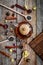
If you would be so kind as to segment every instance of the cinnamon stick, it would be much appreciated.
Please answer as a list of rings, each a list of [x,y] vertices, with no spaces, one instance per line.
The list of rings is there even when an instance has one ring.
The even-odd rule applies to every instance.
[[[13,48],[18,48],[20,46],[5,46],[5,48],[10,48],[8,49]]]
[[[9,58],[10,56],[11,55],[5,52],[0,50],[0,53],[5,56]]]
[[[12,16],[8,16],[4,18],[7,20],[16,20],[17,18]]]
[[[15,4],[16,7],[23,10],[27,11],[29,13],[33,12],[31,11],[33,10],[29,9],[28,10],[24,7],[21,6],[17,4]]]
[[[5,29],[9,28],[8,27],[7,23],[6,25],[0,23],[0,26],[4,28]]]
[[[15,4],[16,7],[22,9],[22,10],[26,10],[26,8],[21,6],[17,4]]]

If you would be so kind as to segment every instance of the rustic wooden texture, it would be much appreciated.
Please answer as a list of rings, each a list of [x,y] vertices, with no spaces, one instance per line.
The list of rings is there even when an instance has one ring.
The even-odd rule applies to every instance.
[[[43,61],[43,33],[40,33],[35,39],[31,41],[29,45],[30,45],[31,49],[32,47],[33,49],[41,58]]]
[[[29,59],[30,57],[30,61],[31,62],[27,63],[23,60],[24,62],[20,65],[33,65],[31,64],[35,65],[42,65],[41,64],[39,60],[41,58],[37,59],[39,58],[36,58],[36,56],[35,52],[30,48],[31,47],[26,44],[25,46],[23,42],[24,48],[22,49],[27,49],[30,53]],[[29,38],[27,39],[27,43],[29,43],[36,35],[36,12],[37,11],[33,12],[29,15],[32,15],[32,21],[30,23],[32,24],[33,28],[33,35]],[[16,2],[17,1],[17,3],[21,5],[22,6],[24,6],[24,0],[4,0],[0,0],[1,2],[2,3],[8,6],[11,6],[11,4],[15,4]],[[0,57],[2,61],[0,61],[1,62],[0,65],[10,65],[10,63],[9,59],[1,55],[0,56]],[[1,17],[0,15],[1,19],[0,20],[4,19],[2,20],[4,20],[5,12],[8,11],[3,8],[1,8]],[[17,22],[21,22],[23,19],[24,18],[18,15],[17,16]],[[21,42],[16,42],[16,37],[13,43],[17,43],[18,44]],[[12,45],[12,43],[10,42],[8,42],[7,45],[11,45],[10,44]],[[19,12],[23,12],[21,10],[17,9]],[[32,1],[31,3],[32,0],[30,0],[30,2],[32,5]],[[36,60],[38,59],[37,64],[36,64]],[[17,56],[13,54],[12,56],[15,57],[13,56]],[[34,5],[35,5],[34,1],[33,4]],[[30,4],[30,6],[31,8],[32,6]],[[8,52],[7,49],[6,52]],[[18,59],[20,57],[19,55]],[[16,22],[15,20],[14,22]],[[2,46],[4,46],[3,44]],[[14,64],[16,64],[15,62]],[[16,9],[16,8],[15,7],[15,9]],[[8,24],[9,24],[9,23],[8,22]],[[40,27],[40,26],[39,25],[39,27]],[[38,28],[38,30],[39,30],[39,29]],[[5,43],[5,45],[6,45],[6,44]],[[18,49],[17,48],[17,50],[18,50]],[[19,51],[20,51],[20,50],[19,49]],[[17,53],[18,55],[18,52]],[[5,59],[4,60],[4,58],[5,58]]]
[[[27,49],[27,50],[29,49],[30,55],[29,57],[31,59],[29,63],[30,65],[32,65],[32,64],[35,65],[35,62],[36,62],[36,56],[35,53],[33,51],[29,46],[27,47],[27,45],[25,45],[24,49]],[[32,36],[34,37],[36,35],[36,25],[35,24],[36,22],[35,20],[36,20],[36,17],[34,18],[34,17],[36,13],[35,12],[32,12],[30,15],[32,16],[32,19],[33,21],[30,22],[32,26],[35,26],[33,27],[33,32],[35,33]],[[18,22],[21,22],[22,21],[22,17],[21,16],[17,15],[18,16],[18,19],[17,20]],[[21,2],[23,2],[23,1],[20,1],[20,0],[18,1],[19,4],[22,5],[23,3],[21,4]],[[32,7],[32,5],[29,5],[30,7]],[[23,65],[25,64],[25,62],[23,62]],[[31,0],[30,1],[31,4],[32,4]],[[18,11],[22,11],[18,9]],[[9,4],[12,3],[12,1]],[[6,15],[3,13],[3,15]],[[5,3],[7,5],[6,2]],[[8,5],[9,7],[10,5]],[[5,12],[5,10],[3,10]],[[33,20],[33,18],[35,19]],[[28,64],[26,63],[26,65]],[[30,39],[31,39],[32,37]],[[34,15],[33,14],[34,14]],[[4,19],[4,18],[3,18]],[[35,21],[35,22],[34,21]],[[35,32],[34,31],[35,31]],[[34,35],[34,36],[33,36]],[[28,42],[28,41],[27,41]],[[31,55],[32,54],[32,55]],[[7,59],[6,59],[7,60]]]
[[[29,43],[36,35],[36,11],[32,11],[32,13],[30,14],[32,17],[32,21],[29,23],[32,25],[33,29],[33,33],[31,37],[27,39],[27,44],[29,44]],[[27,48],[30,53],[29,59],[30,57],[30,63],[29,61],[28,65],[33,65],[31,64],[36,65],[36,55],[34,51],[27,45],[26,47],[25,45],[25,50]],[[32,9],[33,6],[35,6],[35,2],[31,0],[29,0],[33,3],[29,3],[32,5],[30,5]]]
[[[43,41],[43,33],[41,33],[33,39],[30,44],[34,49],[39,43]]]

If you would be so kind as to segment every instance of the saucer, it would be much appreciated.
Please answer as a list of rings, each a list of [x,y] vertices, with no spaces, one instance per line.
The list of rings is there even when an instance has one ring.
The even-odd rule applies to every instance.
[[[23,21],[18,24],[18,27],[15,28],[15,32],[16,36],[20,38],[21,39],[27,39],[28,38],[32,35],[33,31],[32,25],[28,22]],[[20,26],[24,24],[26,24],[30,25],[31,30],[30,30],[28,34],[26,35],[21,34],[19,30]]]

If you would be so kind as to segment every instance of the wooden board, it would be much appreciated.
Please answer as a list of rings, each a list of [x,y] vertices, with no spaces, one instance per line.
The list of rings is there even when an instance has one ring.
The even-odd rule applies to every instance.
[[[41,33],[33,40],[29,43],[30,46],[41,58],[43,61],[43,32]]]

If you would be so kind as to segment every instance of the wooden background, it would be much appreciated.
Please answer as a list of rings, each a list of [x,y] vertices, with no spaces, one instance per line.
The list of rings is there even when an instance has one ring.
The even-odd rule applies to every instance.
[[[38,34],[42,31],[41,23],[40,12],[39,8],[40,6],[40,0],[37,0],[37,13],[36,15],[36,11],[32,12],[31,17],[32,15],[32,21],[30,23],[33,27],[33,33],[31,37],[27,39],[27,43],[24,47],[24,49],[27,49],[30,53],[30,57],[29,55],[30,61],[31,62],[25,64],[28,65],[33,65],[31,64],[36,65],[43,65],[43,62],[35,53],[27,44],[29,44],[30,41]],[[17,3],[21,5],[22,6],[26,5],[25,4],[25,0],[0,0],[0,3],[2,3],[8,6],[12,6],[10,5],[13,4]],[[4,56],[0,54],[0,65],[10,65],[9,59]],[[0,7],[0,23],[2,21],[3,22],[5,14],[5,12],[8,10],[5,9]],[[21,22],[23,19],[24,18],[16,14],[17,18],[17,20],[15,21],[14,19],[14,23],[15,22]],[[9,45],[9,43],[12,45],[12,43],[13,43],[17,43],[17,45],[20,44],[20,39],[19,42],[18,41],[16,42],[16,38],[17,39],[15,36],[15,40],[11,43],[12,42],[9,42],[6,44]],[[27,6],[32,7],[35,5],[36,5],[35,2],[35,0],[31,1],[33,0],[28,1],[31,2],[32,6],[30,4]],[[14,9],[21,12],[23,11],[16,8]],[[16,54],[12,54],[13,57],[17,57],[15,56],[19,53],[17,52],[18,53]],[[17,51],[19,51],[21,54],[21,52],[22,51],[17,49]],[[18,56],[18,59],[22,57],[20,56]],[[22,64],[20,65],[26,65],[24,64],[26,63]],[[4,50],[1,48],[0,48],[0,49]],[[7,51],[6,49],[5,51]],[[36,18],[36,16],[37,16],[37,17]],[[9,23],[8,22],[8,24],[9,24]],[[16,62],[15,63],[16,65]]]

